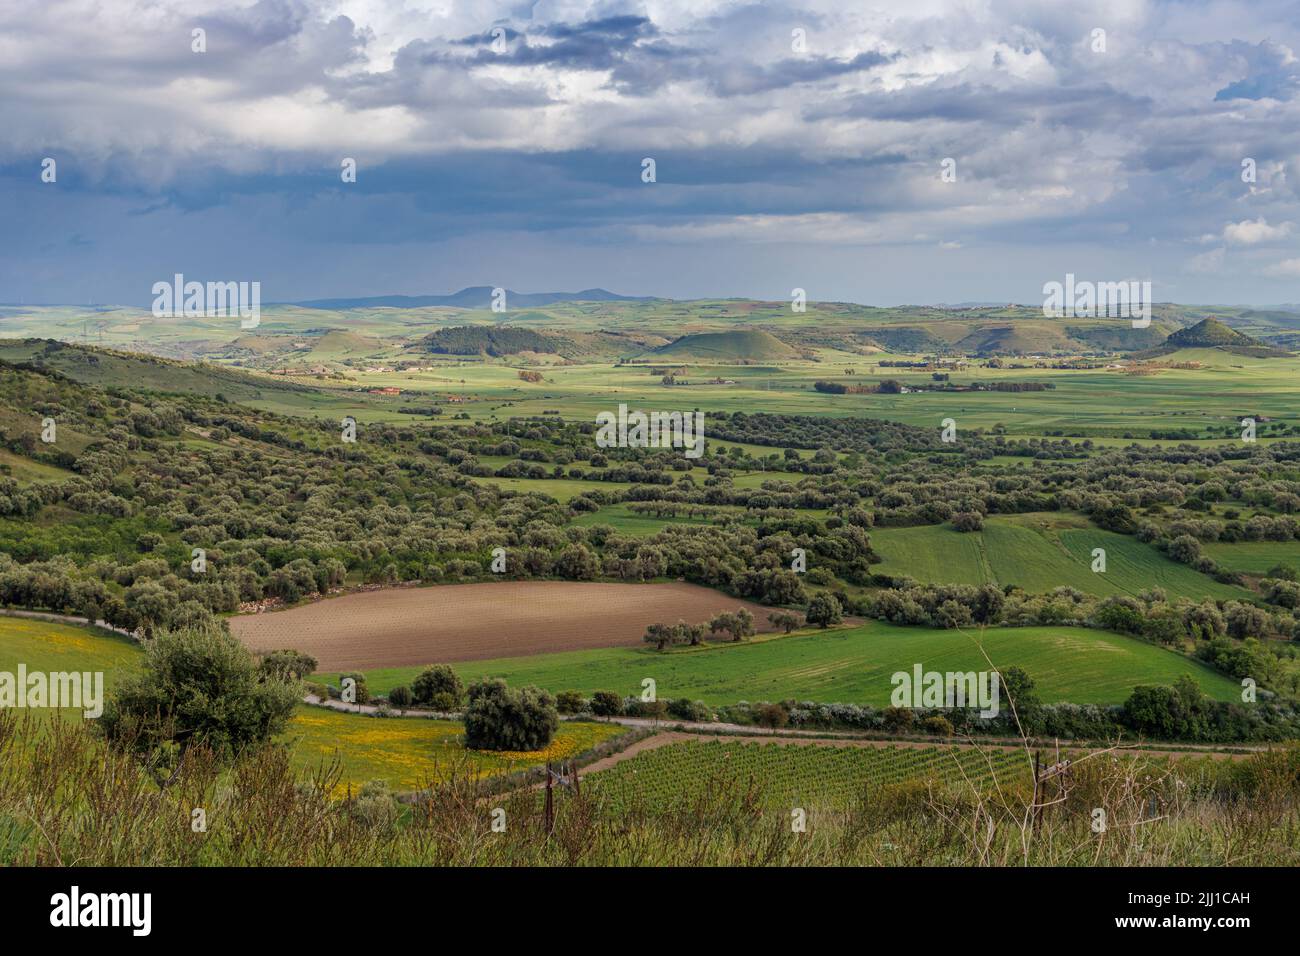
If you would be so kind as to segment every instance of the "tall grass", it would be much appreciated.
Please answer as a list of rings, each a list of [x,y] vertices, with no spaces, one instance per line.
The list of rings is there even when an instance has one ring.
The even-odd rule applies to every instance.
[[[729,780],[723,773],[669,805],[623,804],[613,813],[593,787],[558,792],[553,830],[547,833],[536,788],[492,796],[475,779],[471,756],[442,770],[422,798],[407,806],[375,786],[333,797],[337,766],[295,775],[283,747],[258,748],[225,768],[201,748],[191,748],[165,780],[74,723],[53,722],[38,734],[28,717],[0,711],[0,865],[240,865],[711,866],[898,865],[1296,865],[1300,858],[1300,748],[1278,749],[1236,762],[1200,760],[1156,761],[1108,753],[1078,760],[1062,788],[1048,787],[1036,822],[1031,788],[948,785],[922,780],[865,791],[847,811],[809,809],[807,832],[793,833],[789,815],[763,809],[762,782]],[[1105,832],[1093,832],[1093,810],[1106,808]],[[505,810],[505,832],[493,832],[493,810]],[[206,832],[195,832],[194,811],[203,809]]]

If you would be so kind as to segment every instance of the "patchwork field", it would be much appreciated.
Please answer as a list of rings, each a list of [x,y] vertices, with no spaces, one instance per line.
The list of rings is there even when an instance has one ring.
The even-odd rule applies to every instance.
[[[654,622],[701,622],[720,611],[748,607],[759,630],[768,630],[767,609],[709,589],[683,583],[633,584],[537,581],[507,582],[382,590],[344,596],[286,610],[229,619],[232,632],[254,651],[291,647],[316,657],[322,672],[452,662],[559,651],[641,644],[646,627]]]
[[[454,668],[466,681],[488,676],[505,677],[510,684],[536,684],[553,691],[576,690],[589,694],[604,689],[627,695],[640,694],[644,678],[653,678],[660,698],[686,697],[717,705],[746,701],[787,699],[889,705],[892,674],[920,663],[927,669],[943,671],[986,670],[989,665],[976,643],[980,632],[903,627],[873,621],[858,627],[660,652],[648,647],[622,647],[466,662]],[[1171,684],[1182,674],[1192,674],[1207,694],[1222,700],[1239,699],[1239,687],[1231,680],[1194,661],[1154,645],[1104,631],[1062,627],[990,628],[982,636],[983,649],[996,667],[1021,666],[1035,681],[1044,702],[1120,704],[1137,684]],[[413,680],[420,667],[368,670],[367,685],[376,693]]]
[[[879,568],[884,573],[909,576],[921,583],[1017,585],[1030,593],[1041,593],[1065,585],[1094,595],[1135,594],[1153,587],[1162,587],[1170,598],[1250,599],[1247,590],[1218,582],[1168,558],[1135,538],[1097,529],[1078,516],[1051,514],[1030,514],[986,519],[983,531],[960,533],[950,525],[872,529],[872,546],[884,559]],[[1098,547],[1106,551],[1106,572],[1092,572],[1093,550]],[[1273,564],[1280,558],[1276,545],[1271,547]]]

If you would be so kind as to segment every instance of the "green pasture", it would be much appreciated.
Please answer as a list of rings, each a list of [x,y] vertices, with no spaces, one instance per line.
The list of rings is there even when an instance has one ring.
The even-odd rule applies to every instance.
[[[1114,633],[1069,627],[992,628],[981,634],[978,630],[933,630],[872,622],[861,626],[660,652],[648,647],[622,647],[453,664],[464,681],[493,676],[503,677],[512,684],[536,684],[552,691],[577,690],[589,695],[599,689],[639,696],[643,679],[653,679],[660,698],[688,697],[717,705],[746,701],[791,699],[888,705],[894,672],[909,671],[919,662],[926,670],[976,671],[1016,665],[1030,673],[1044,702],[1122,704],[1134,686],[1144,683],[1170,684],[1183,674],[1192,674],[1208,694],[1222,700],[1240,698],[1236,683],[1177,653]],[[372,692],[382,693],[399,684],[410,684],[421,667],[370,670],[366,677]]]
[[[1064,585],[1095,595],[1136,594],[1153,587],[1162,587],[1170,598],[1251,599],[1250,591],[1221,583],[1171,559],[1136,538],[1098,529],[1076,516],[1049,513],[987,518],[981,532],[957,532],[951,524],[897,528],[884,527],[871,530],[872,547],[884,560],[877,568],[882,573],[908,576],[922,583],[1016,585],[1031,593],[1042,593]],[[1092,572],[1094,548],[1105,550],[1106,572]]]

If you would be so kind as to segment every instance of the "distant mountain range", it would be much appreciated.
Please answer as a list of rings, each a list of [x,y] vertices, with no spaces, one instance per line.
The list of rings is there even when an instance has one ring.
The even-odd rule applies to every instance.
[[[315,309],[334,310],[365,308],[408,308],[451,307],[473,309],[491,309],[493,287],[475,285],[448,295],[405,296],[397,295],[356,298],[323,299],[292,302],[286,304]],[[511,309],[522,307],[540,307],[559,302],[578,301],[652,301],[654,296],[625,296],[597,288],[573,292],[521,293],[506,289],[506,306]]]

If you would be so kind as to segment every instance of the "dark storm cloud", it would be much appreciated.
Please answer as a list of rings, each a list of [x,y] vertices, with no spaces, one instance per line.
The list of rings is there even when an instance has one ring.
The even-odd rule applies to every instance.
[[[802,262],[807,285],[835,286],[844,298],[876,292],[847,250],[871,262],[890,249],[900,257],[878,281],[914,289],[911,299],[984,298],[973,289],[935,290],[934,248],[956,250],[968,276],[1001,275],[1016,288],[1041,286],[1039,259],[1062,271],[1081,258],[1125,275],[1138,262],[1177,281],[1185,263],[1223,267],[1213,280],[1239,296],[1273,295],[1260,284],[1300,232],[1300,78],[1294,3],[1277,0],[1220,3],[907,4],[883,13],[827,0],[790,5],[701,2],[651,8],[614,0],[559,5],[477,2],[431,10],[416,2],[263,0],[241,9],[215,0],[12,0],[0,7],[0,129],[0,213],[11,226],[0,240],[0,298],[57,298],[60,284],[94,283],[69,298],[105,297],[120,273],[163,269],[176,258],[273,269],[304,283],[322,275],[351,287],[278,292],[280,299],[328,293],[423,292],[416,267],[409,288],[367,287],[431,257],[463,267],[485,254],[517,265],[541,255],[576,287],[609,284],[591,270],[659,260],[645,249],[697,249],[696,260],[724,263],[735,292]],[[673,293],[678,271],[647,274],[640,290]],[[36,174],[43,156],[59,159],[58,184],[41,184]],[[341,158],[358,160],[357,183],[339,181]],[[192,28],[207,30],[207,53],[190,52]],[[1217,253],[1226,234],[1264,237]],[[657,161],[657,183],[639,179],[645,157]],[[940,181],[939,162],[955,161],[957,181]],[[1094,50],[1093,29],[1107,29],[1107,50]],[[1239,174],[1247,157],[1259,171],[1249,184]]]

